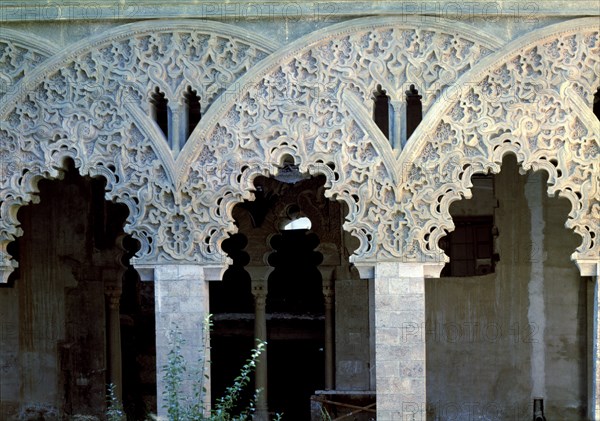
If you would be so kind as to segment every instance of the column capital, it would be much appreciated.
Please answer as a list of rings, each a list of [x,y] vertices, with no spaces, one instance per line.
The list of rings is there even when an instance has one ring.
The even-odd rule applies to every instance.
[[[397,260],[387,260],[385,261],[368,261],[362,262],[358,261],[353,263],[358,270],[361,279],[372,279],[376,276],[387,273],[402,273],[404,276],[411,277],[438,278],[446,262],[408,262]]]
[[[274,267],[266,265],[262,266],[247,266],[244,268],[250,276],[251,280],[262,280],[267,281],[270,275],[274,271]]]
[[[122,296],[122,288],[120,285],[116,285],[112,284],[113,285],[105,285],[104,291],[110,308],[114,310],[115,309],[119,309],[121,294]]]
[[[334,280],[335,266],[324,266],[318,268],[321,273],[322,277],[322,290],[325,300],[325,304],[329,305],[333,303],[334,295]]]
[[[268,285],[267,280],[263,279],[251,279],[251,291],[253,295],[257,301],[257,304],[264,303],[268,294]]]
[[[574,260],[579,269],[582,276],[591,276],[596,278],[600,277],[600,261],[579,259]]]
[[[334,275],[334,273],[338,271],[337,266],[318,266],[317,268],[321,274],[323,282],[333,279]]]
[[[134,267],[138,272],[142,281],[162,281],[185,280],[193,280],[218,281],[222,280],[223,275],[228,266],[212,264],[207,265],[197,264],[178,264],[168,263],[160,264],[145,263],[141,264],[134,264]]]

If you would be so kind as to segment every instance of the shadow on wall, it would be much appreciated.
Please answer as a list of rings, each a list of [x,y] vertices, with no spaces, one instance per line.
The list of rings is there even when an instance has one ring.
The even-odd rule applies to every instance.
[[[464,200],[451,207],[452,216],[487,213],[493,218],[494,240],[493,253],[497,254],[495,273],[476,276],[448,277],[426,280],[426,326],[422,332],[427,345],[428,416],[433,420],[469,419],[510,420],[532,419],[534,395],[544,399],[545,413],[550,419],[577,420],[585,418],[587,399],[587,288],[570,256],[579,243],[579,237],[563,226],[571,206],[567,200],[547,197],[544,173],[530,173],[520,176],[515,158],[507,156],[503,163],[501,173],[494,176],[494,200],[476,191],[471,200]],[[458,244],[457,254],[466,253],[465,244]],[[484,250],[475,248],[475,253],[488,253],[487,242]]]

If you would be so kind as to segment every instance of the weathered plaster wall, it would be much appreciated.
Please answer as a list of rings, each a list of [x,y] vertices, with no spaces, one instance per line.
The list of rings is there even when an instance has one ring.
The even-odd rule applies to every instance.
[[[369,342],[370,338],[369,315],[369,286],[367,280],[346,279],[339,279],[335,281],[336,304],[335,318],[336,322],[335,339],[336,389],[345,391],[356,390],[370,390],[370,378],[369,367],[370,359]]]
[[[5,316],[0,360],[7,373],[0,376],[0,419],[11,419],[19,411],[23,420],[43,414],[48,420],[65,411],[69,414],[78,413],[99,414],[104,405],[104,390],[106,371],[105,343],[104,288],[98,272],[80,267],[82,263],[91,260],[93,235],[90,182],[72,178],[60,183],[44,183],[40,204],[22,209],[19,215],[25,233],[19,240],[19,252],[20,269],[13,286],[0,288],[0,307]]]
[[[582,419],[587,399],[586,378],[586,288],[569,256],[577,244],[578,238],[563,226],[569,209],[566,201],[547,197],[544,177],[539,173],[520,176],[513,160],[505,160],[501,173],[496,176],[496,194],[499,206],[494,214],[499,233],[496,247],[500,257],[494,274],[479,277],[430,279],[426,281],[426,304],[427,328],[424,335],[427,342],[427,400],[431,420],[474,419],[521,420],[531,417],[533,396],[543,397],[548,419],[575,420]],[[477,207],[477,196],[473,195],[472,204]]]

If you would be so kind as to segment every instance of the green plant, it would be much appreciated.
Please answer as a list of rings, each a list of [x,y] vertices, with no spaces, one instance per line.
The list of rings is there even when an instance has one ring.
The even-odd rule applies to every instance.
[[[200,350],[197,367],[195,371],[191,373],[192,385],[192,396],[184,398],[180,385],[189,378],[185,359],[181,351],[186,341],[177,325],[173,327],[170,336],[170,350],[168,354],[167,363],[162,367],[163,379],[165,387],[163,393],[165,403],[163,407],[167,410],[168,421],[251,421],[256,408],[255,404],[261,391],[256,389],[253,399],[242,409],[238,409],[242,393],[250,382],[252,373],[255,369],[258,358],[265,349],[267,343],[257,340],[256,348],[252,350],[249,358],[243,366],[231,386],[227,388],[224,395],[216,401],[215,407],[209,411],[205,406],[207,389],[204,383],[210,379],[206,372],[206,365],[210,363],[206,357],[204,350]],[[115,392],[115,386],[109,384],[107,421],[126,421],[126,416],[118,399]],[[209,315],[205,320],[203,328],[203,342],[207,343],[212,323]],[[281,421],[281,414],[277,414],[273,421]],[[151,415],[149,419],[157,419]]]
[[[171,337],[170,344],[171,348],[168,354],[167,363],[162,369],[165,388],[163,393],[165,398],[165,406],[167,410],[168,417],[170,421],[183,421],[183,408],[181,407],[180,396],[181,395],[180,386],[183,380],[186,369],[185,364],[185,360],[181,352],[181,349],[185,342],[179,329],[176,327],[171,333]]]
[[[320,409],[321,413],[321,421],[330,421],[332,420],[331,416],[327,410],[326,410],[322,405]]]
[[[241,393],[250,381],[250,374],[254,371],[258,358],[265,348],[267,343],[257,340],[257,347],[251,352],[251,356],[247,361],[242,368],[239,375],[235,379],[232,385],[227,388],[224,396],[217,400],[216,406],[211,415],[215,421],[228,421],[232,420],[241,421],[250,420],[250,416],[255,410],[255,403],[261,390],[257,390],[253,398],[250,402],[247,408],[234,417],[233,414],[239,400]]]
[[[223,396],[217,400],[214,408],[209,411],[205,406],[207,390],[204,383],[210,379],[206,373],[206,366],[209,362],[201,348],[196,371],[192,372],[192,396],[183,402],[180,384],[188,377],[186,371],[186,363],[181,351],[185,341],[178,327],[174,326],[171,336],[171,350],[168,355],[168,360],[162,371],[165,384],[164,397],[169,421],[250,421],[256,409],[255,403],[260,393],[260,389],[256,391],[253,398],[244,408],[238,409],[243,391],[249,384],[258,359],[266,347],[266,343],[258,340],[256,347],[252,350],[249,358],[240,370],[240,374],[235,378],[232,385],[227,388]],[[203,328],[203,342],[207,344],[212,326],[210,315],[205,320]],[[277,415],[274,421],[279,421],[282,415]]]
[[[119,400],[116,393],[116,385],[110,383],[107,388],[107,401],[108,405],[107,408],[106,417],[107,421],[126,421],[126,416],[120,401]]]

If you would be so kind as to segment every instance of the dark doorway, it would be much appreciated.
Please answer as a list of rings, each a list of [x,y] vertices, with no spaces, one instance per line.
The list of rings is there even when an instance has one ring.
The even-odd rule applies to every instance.
[[[153,284],[142,284],[128,261],[137,249],[137,242],[125,236],[123,229],[128,213],[127,206],[105,200],[106,179],[81,176],[72,160],[66,160],[63,179],[59,180],[40,180],[39,185],[39,203],[22,207],[17,214],[24,233],[9,248],[19,265],[6,287],[15,290],[18,306],[16,344],[20,351],[18,359],[21,411],[36,413],[37,408],[48,408],[66,419],[80,414],[104,417],[106,408],[106,389],[109,382],[108,373],[106,281],[122,284],[120,312],[122,341],[121,356],[123,371],[123,389],[124,405],[130,417],[139,419],[156,410],[156,386]],[[122,279],[110,278],[104,273],[124,274]],[[127,251],[123,253],[121,246],[122,237]],[[0,304],[5,299],[0,292]]]
[[[262,177],[255,178],[255,200],[239,203],[232,213],[240,231],[222,244],[223,249],[233,261],[222,281],[210,284],[210,308],[214,316],[214,325],[211,337],[212,354],[211,375],[212,398],[214,403],[235,378],[254,344],[254,299],[252,294],[249,267],[272,268],[267,284],[266,315],[267,330],[268,406],[270,414],[283,413],[285,420],[309,420],[311,396],[325,387],[325,311],[323,287],[319,265],[325,264],[320,249],[326,243],[326,250],[337,250],[327,253],[327,265],[337,266],[342,259],[339,250],[342,239],[342,205],[324,198],[325,176],[306,177],[299,174],[291,161],[285,169],[285,178],[278,179]],[[251,384],[243,402],[252,395],[254,385]]]

